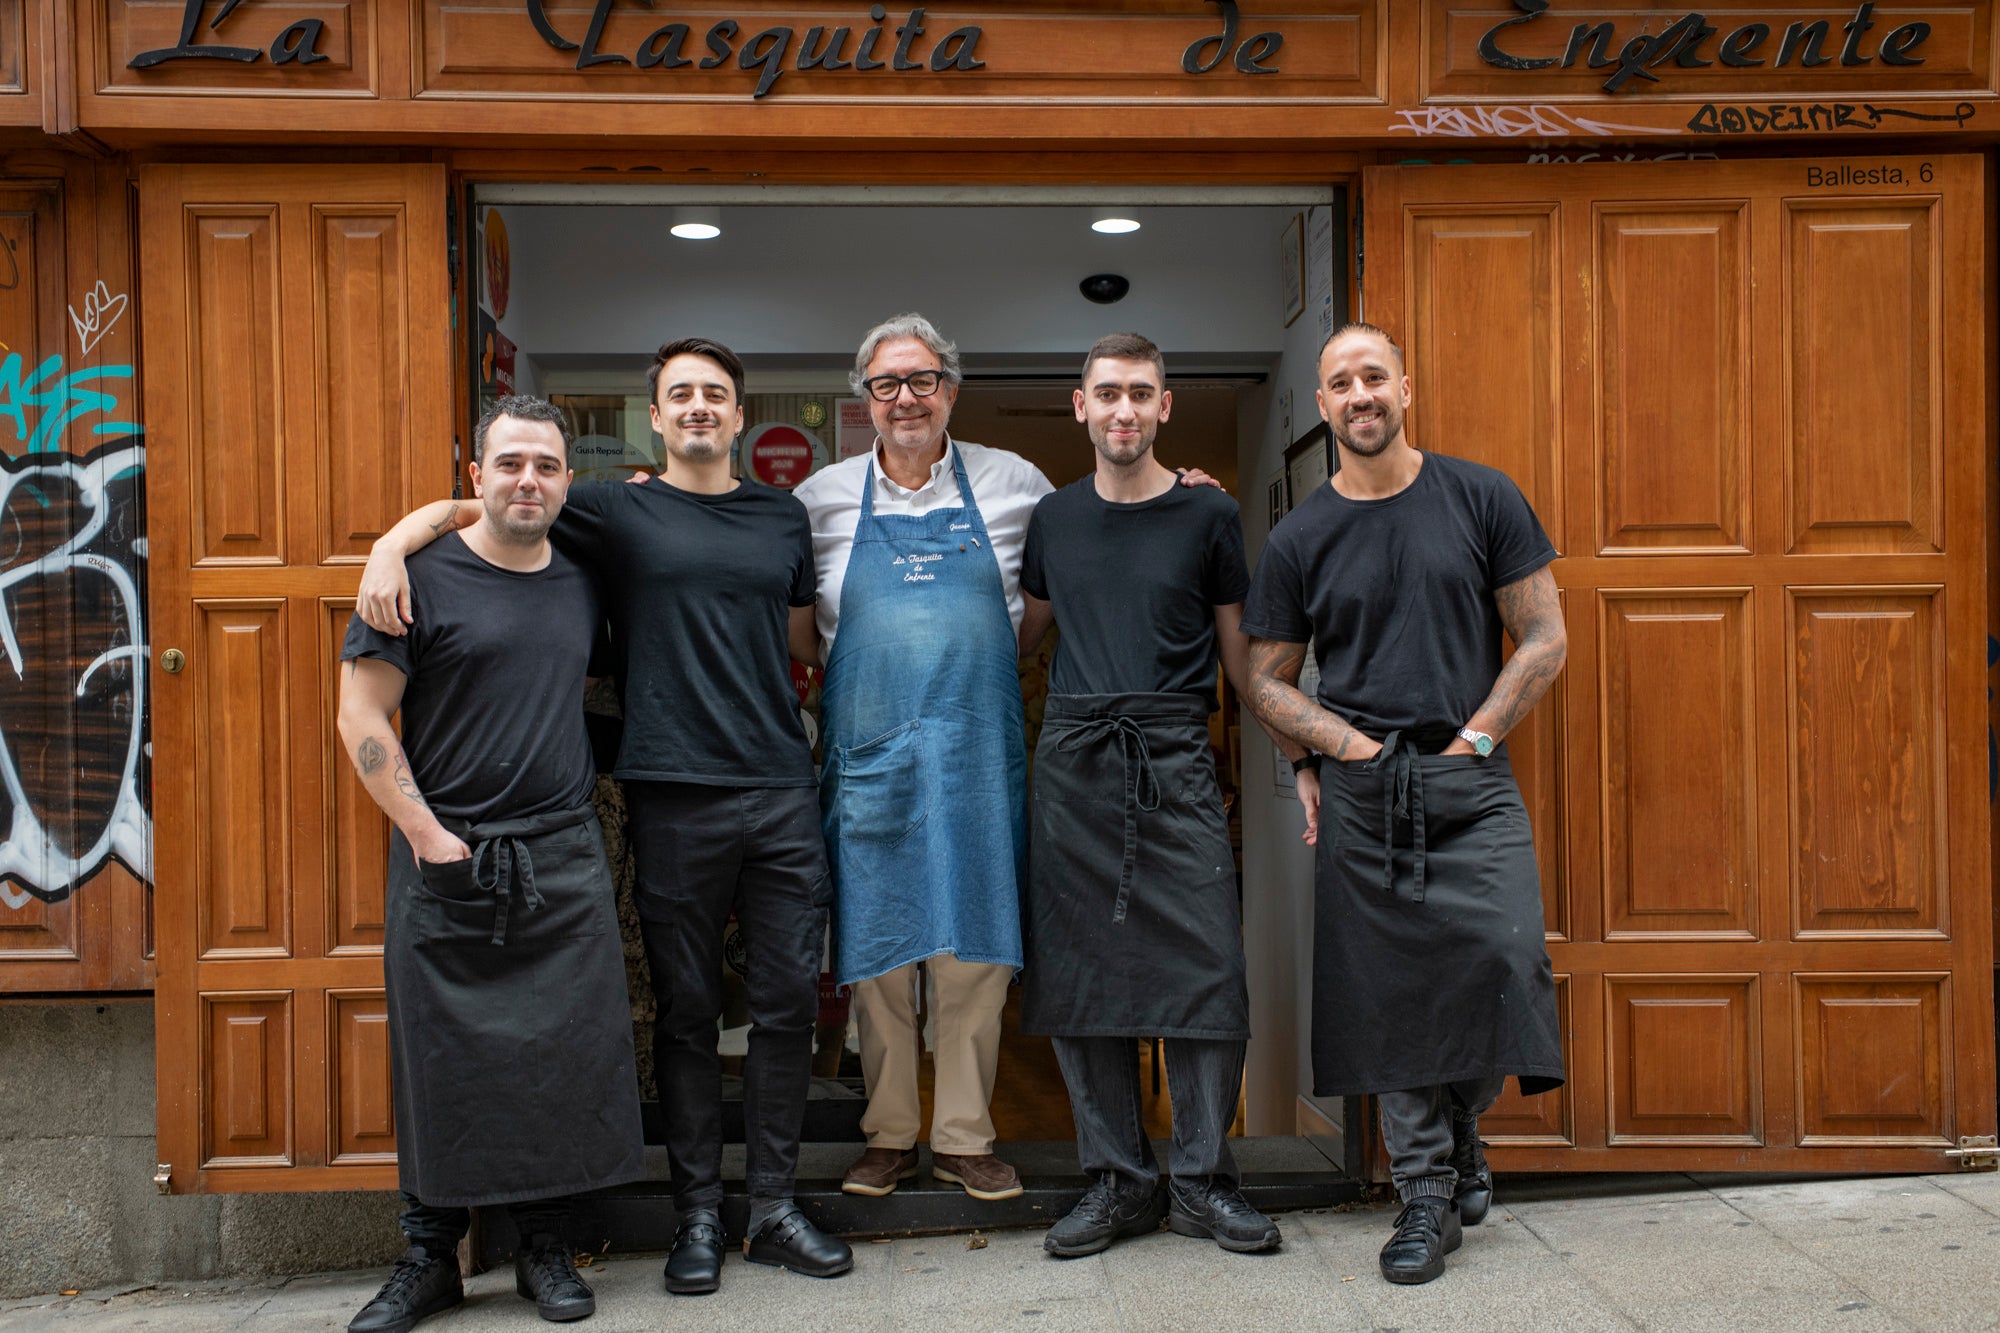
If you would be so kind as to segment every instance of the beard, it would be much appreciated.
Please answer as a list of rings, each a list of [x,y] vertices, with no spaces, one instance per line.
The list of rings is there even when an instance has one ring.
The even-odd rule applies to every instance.
[[[1139,440],[1131,444],[1115,444],[1110,441],[1108,430],[1092,429],[1091,434],[1092,443],[1098,454],[1107,461],[1117,466],[1131,466],[1145,457],[1152,449],[1157,431],[1142,432]]]
[[[539,543],[553,525],[555,514],[545,503],[541,509],[532,511],[532,516],[517,516],[508,502],[488,506],[486,516],[496,534],[508,544],[530,546]]]
[[[668,446],[669,453],[678,460],[693,464],[708,463],[727,456],[728,444],[717,437],[685,439]]]
[[[1381,410],[1381,418],[1371,430],[1380,433],[1368,441],[1358,440],[1351,427],[1345,428],[1345,421],[1333,424],[1331,430],[1339,445],[1358,457],[1371,458],[1378,456],[1402,433],[1403,415],[1399,408],[1385,405]]]

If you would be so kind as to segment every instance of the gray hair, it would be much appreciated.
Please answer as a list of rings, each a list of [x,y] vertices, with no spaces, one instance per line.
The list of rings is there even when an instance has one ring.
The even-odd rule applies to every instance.
[[[921,343],[939,359],[945,382],[954,386],[963,381],[957,345],[946,339],[926,317],[918,313],[910,312],[895,316],[875,326],[863,337],[849,381],[854,394],[865,396],[864,383],[868,366],[882,343],[892,340],[912,339]]]

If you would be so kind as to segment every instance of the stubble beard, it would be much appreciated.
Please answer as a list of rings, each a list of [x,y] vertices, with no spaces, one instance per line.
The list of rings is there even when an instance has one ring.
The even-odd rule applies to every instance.
[[[1114,467],[1129,468],[1143,461],[1152,450],[1155,438],[1154,433],[1142,433],[1140,440],[1134,445],[1126,446],[1117,445],[1110,442],[1108,431],[1095,431],[1093,435],[1093,443],[1099,456]]]

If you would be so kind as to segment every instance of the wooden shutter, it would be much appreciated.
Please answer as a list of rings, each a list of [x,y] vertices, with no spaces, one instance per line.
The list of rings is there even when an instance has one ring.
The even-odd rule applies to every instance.
[[[416,503],[448,492],[452,470],[445,172],[433,166],[147,167],[140,180],[153,589],[159,1149],[176,1192],[392,1187],[394,1150],[380,952],[387,825],[353,775],[335,733],[336,657],[371,540]],[[158,664],[169,648],[185,654],[186,669],[171,675]]]
[[[1985,692],[1988,488],[1987,202],[1976,156],[1633,165],[1392,167],[1366,173],[1365,314],[1408,345],[1416,444],[1502,467],[1520,484],[1563,554],[1555,566],[1572,645],[1566,675],[1511,742],[1541,853],[1550,952],[1558,975],[1571,1082],[1533,1101],[1510,1093],[1484,1124],[1500,1169],[1946,1169],[1961,1136],[1995,1133],[1993,958]]]

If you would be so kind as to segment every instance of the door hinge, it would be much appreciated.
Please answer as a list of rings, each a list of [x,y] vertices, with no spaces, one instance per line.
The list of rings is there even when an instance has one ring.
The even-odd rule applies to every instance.
[[[1945,1150],[1944,1156],[1958,1160],[1961,1169],[1974,1170],[2000,1168],[2000,1140],[1993,1136],[1960,1136],[1957,1148]]]
[[[160,1195],[170,1195],[172,1191],[171,1186],[171,1164],[163,1163],[157,1163],[152,1179]]]

